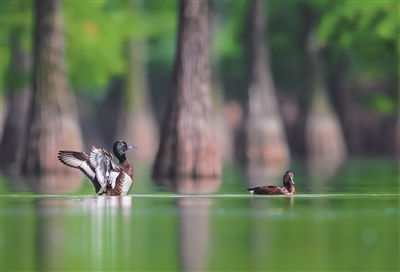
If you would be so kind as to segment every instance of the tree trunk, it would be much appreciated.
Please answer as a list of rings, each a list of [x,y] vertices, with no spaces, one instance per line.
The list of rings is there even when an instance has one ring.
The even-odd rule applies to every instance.
[[[128,45],[129,73],[127,79],[127,85],[124,104],[124,114],[120,129],[124,140],[139,147],[141,152],[132,152],[126,155],[143,162],[153,162],[157,149],[157,143],[159,142],[158,131],[158,127],[150,105],[149,94],[147,80],[147,68],[146,64],[147,58],[147,50],[145,41],[138,39],[130,39]]]
[[[22,161],[22,171],[25,176],[36,176],[48,174],[77,172],[77,170],[65,166],[57,160],[57,150],[81,150],[81,134],[78,122],[75,102],[71,93],[69,93],[64,64],[64,43],[62,29],[61,4],[59,0],[47,1],[36,0],[35,5],[35,25],[33,75],[32,95],[29,112],[25,145]]]
[[[346,147],[340,123],[328,100],[326,85],[323,73],[323,68],[320,53],[321,49],[317,41],[316,34],[316,19],[312,15],[308,14],[308,18],[311,19],[310,28],[307,44],[307,53],[311,69],[310,74],[311,102],[310,109],[307,117],[306,126],[306,147],[309,160],[314,165],[309,168],[315,171],[326,170],[332,171],[332,168],[336,168],[346,156]],[[325,169],[327,167],[330,169]]]
[[[258,0],[250,1],[250,15],[251,45],[249,49],[251,53],[250,59],[251,67],[250,83],[249,83],[247,107],[244,125],[244,142],[245,146],[244,155],[244,161],[249,167],[254,168],[270,169],[272,172],[279,172],[282,167],[289,161],[290,156],[282,119],[279,112],[278,103],[275,93],[271,70],[269,64],[269,57],[265,40],[266,20],[266,14],[264,1]]]
[[[12,83],[16,83],[11,86],[9,91],[7,94],[7,110],[4,128],[0,146],[0,162],[2,170],[9,170],[13,171],[12,174],[18,174],[18,163],[20,158],[22,137],[24,130],[28,107],[30,93],[28,85],[28,79],[30,63],[30,56],[23,51],[17,39],[13,39],[11,48],[12,52],[11,61],[11,75],[13,78]]]
[[[219,177],[221,173],[221,161],[219,147],[216,143],[215,123],[214,119],[211,96],[209,58],[208,1],[198,1],[180,0],[179,5],[179,24],[174,76],[174,90],[164,124],[160,145],[153,170],[153,177],[158,178],[189,177],[196,179],[201,178]]]

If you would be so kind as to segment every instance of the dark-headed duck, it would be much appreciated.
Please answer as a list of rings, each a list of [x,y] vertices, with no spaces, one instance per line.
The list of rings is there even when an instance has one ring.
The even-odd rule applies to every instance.
[[[126,160],[125,151],[138,147],[130,145],[123,141],[116,141],[113,146],[113,152],[119,161],[118,166],[114,162],[113,155],[109,152],[102,148],[98,148],[93,146],[89,156],[86,152],[64,151],[58,151],[58,159],[64,164],[71,167],[79,169],[85,174],[94,186],[97,195],[102,188],[103,192],[101,194],[113,196],[121,196],[126,195],[130,188],[132,183],[133,170],[131,165],[127,159]]]
[[[248,188],[247,189],[251,194],[264,195],[295,195],[296,193],[294,185],[293,174],[291,171],[288,171],[284,174],[283,179],[283,187],[277,186],[264,186],[260,187]]]

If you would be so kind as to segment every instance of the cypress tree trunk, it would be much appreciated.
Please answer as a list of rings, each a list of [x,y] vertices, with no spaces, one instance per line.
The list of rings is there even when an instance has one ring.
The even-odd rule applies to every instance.
[[[139,147],[141,152],[132,152],[127,155],[144,162],[153,162],[155,157],[159,140],[158,133],[158,127],[150,105],[149,94],[147,80],[147,49],[145,41],[140,39],[130,39],[128,45],[129,73],[127,79],[127,84],[124,104],[124,115],[120,130],[123,136],[126,141]]]
[[[72,95],[68,90],[67,81],[64,64],[64,43],[62,30],[61,5],[60,0],[46,1],[36,0],[35,5],[34,51],[32,97],[30,103],[25,144],[22,161],[22,171],[25,176],[36,176],[46,174],[63,172],[68,173],[76,170],[62,165],[57,159],[57,150],[81,150],[81,134],[77,118],[76,106]]]
[[[330,103],[323,73],[323,67],[321,61],[320,50],[321,50],[316,38],[316,19],[309,14],[307,18],[311,19],[310,29],[307,44],[307,54],[311,68],[310,75],[311,101],[310,109],[306,121],[306,146],[308,158],[318,166],[310,166],[317,172],[319,167],[325,168],[324,164],[330,168],[334,168],[346,157],[346,148],[341,125]]]
[[[250,55],[251,69],[250,82],[248,92],[248,101],[244,125],[244,142],[245,146],[244,155],[244,161],[249,167],[254,168],[266,169],[278,173],[283,166],[288,162],[290,156],[282,119],[279,110],[271,71],[269,65],[269,57],[265,40],[266,24],[266,13],[264,1],[255,0],[250,2],[250,25],[251,37]]]
[[[0,150],[0,163],[2,170],[12,171],[12,174],[17,174],[18,170],[18,163],[20,158],[22,137],[24,133],[26,118],[30,93],[28,85],[28,80],[30,61],[29,55],[23,51],[18,40],[16,38],[11,41],[11,49],[12,51],[10,68],[12,77],[11,88],[7,94],[7,111],[5,121],[3,134],[1,139]]]
[[[208,1],[199,1],[179,0],[179,23],[176,58],[173,77],[174,81],[174,91],[164,123],[162,132],[162,136],[153,171],[154,178],[190,177],[194,179],[221,176],[221,161],[219,147],[216,143],[216,135],[211,96],[209,56]]]

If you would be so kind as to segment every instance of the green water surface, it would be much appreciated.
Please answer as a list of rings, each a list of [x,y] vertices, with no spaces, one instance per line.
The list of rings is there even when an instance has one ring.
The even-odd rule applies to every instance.
[[[149,180],[149,168],[143,167],[143,173],[135,177],[135,184],[127,197],[95,197],[87,179],[82,190],[71,194],[42,195],[11,189],[10,181],[2,179],[0,248],[1,252],[1,271],[192,271],[359,271],[399,271],[399,197],[398,162],[386,161],[357,161],[347,163],[330,177],[311,178],[301,163],[291,167],[295,175],[297,195],[293,197],[279,196],[251,196],[245,192],[246,179],[235,166],[226,166],[221,184],[215,193],[198,195],[187,195],[164,191]],[[276,184],[280,184],[281,177],[276,177]]]

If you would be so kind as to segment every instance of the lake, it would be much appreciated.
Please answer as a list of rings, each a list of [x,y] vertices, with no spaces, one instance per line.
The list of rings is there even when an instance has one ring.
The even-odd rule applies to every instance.
[[[298,195],[293,197],[283,196],[252,196],[245,191],[247,179],[235,165],[226,165],[221,183],[214,193],[191,195],[165,191],[150,180],[150,166],[135,166],[137,174],[129,194],[124,197],[96,197],[89,181],[85,180],[81,189],[77,192],[61,194],[32,194],[24,188],[16,189],[10,186],[11,180],[1,179],[1,229],[0,236],[1,260],[1,271],[87,271],[91,270],[168,271],[303,271],[307,270],[324,271],[399,271],[399,161],[375,160],[349,160],[331,176],[310,174],[303,162],[293,163],[290,168],[294,173]],[[281,175],[267,182],[274,185],[281,185]]]

